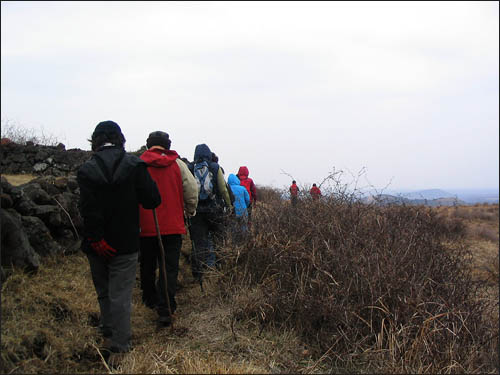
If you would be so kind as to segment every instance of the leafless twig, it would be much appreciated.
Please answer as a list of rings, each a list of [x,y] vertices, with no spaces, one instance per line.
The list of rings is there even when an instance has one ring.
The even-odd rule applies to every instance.
[[[75,236],[75,239],[78,239],[79,237],[79,235],[73,222],[70,215],[67,211],[55,197],[52,197],[52,198],[58,204],[68,217],[73,228]]]

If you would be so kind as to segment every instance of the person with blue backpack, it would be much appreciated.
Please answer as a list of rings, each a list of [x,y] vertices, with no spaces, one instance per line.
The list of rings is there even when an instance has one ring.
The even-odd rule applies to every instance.
[[[231,190],[234,195],[234,203],[235,221],[233,225],[232,231],[235,239],[238,243],[241,238],[248,230],[248,208],[250,205],[250,196],[245,186],[241,185],[239,178],[235,174],[230,174],[228,178],[228,183]]]
[[[230,196],[226,184],[223,171],[219,164],[212,160],[212,153],[209,147],[205,144],[200,144],[195,147],[193,162],[189,166],[190,170],[197,182],[199,190],[198,199],[198,203],[195,216],[191,218],[189,230],[193,246],[191,259],[192,273],[202,286],[202,274],[205,267],[214,261],[208,257],[214,253],[214,249],[222,240],[224,212],[226,208],[232,208]]]

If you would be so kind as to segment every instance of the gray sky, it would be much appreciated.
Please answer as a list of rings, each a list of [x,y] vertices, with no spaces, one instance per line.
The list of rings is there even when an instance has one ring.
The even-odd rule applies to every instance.
[[[169,132],[174,150],[192,160],[195,144],[206,143],[217,154],[227,175],[245,164],[256,184],[288,187],[291,175],[301,184],[320,182],[334,169],[355,175],[366,169],[358,184],[382,188],[389,184],[391,189],[458,188],[499,188],[499,2],[142,2],[1,2],[1,118],[32,128],[37,128],[54,135],[69,148],[90,149],[87,140],[97,123],[106,119],[118,122],[127,140],[126,149],[133,152],[143,145],[150,131],[161,130]]]

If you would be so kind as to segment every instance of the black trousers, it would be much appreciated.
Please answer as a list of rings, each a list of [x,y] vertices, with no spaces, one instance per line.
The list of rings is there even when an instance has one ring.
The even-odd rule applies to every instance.
[[[159,273],[160,277],[156,281],[156,270],[161,261],[160,249],[157,237],[141,237],[140,247],[141,251],[140,264],[140,275],[143,301],[147,304],[156,304],[159,316],[167,316],[170,314],[167,301],[165,297],[165,283],[161,269]],[[179,264],[180,250],[182,246],[182,238],[181,234],[161,235],[165,256],[165,266],[167,277],[167,284],[169,300],[172,313],[176,310],[176,302],[175,298],[179,268]]]
[[[210,213],[199,212],[195,216],[191,218],[190,235],[193,248],[191,258],[192,273],[195,278],[200,279],[204,269],[207,265],[211,265],[212,257],[215,256],[214,252],[220,244],[222,240],[223,230],[222,218],[218,215]]]

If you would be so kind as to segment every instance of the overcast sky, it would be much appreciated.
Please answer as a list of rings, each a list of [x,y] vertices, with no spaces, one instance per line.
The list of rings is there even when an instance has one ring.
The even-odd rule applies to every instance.
[[[320,182],[334,169],[355,175],[366,170],[358,184],[382,188],[389,184],[391,189],[460,188],[499,188],[499,2],[101,2],[1,2],[1,111],[2,123],[9,121],[52,134],[69,148],[90,149],[87,140],[99,121],[112,120],[122,126],[128,152],[141,148],[150,131],[161,130],[170,134],[173,149],[191,161],[196,144],[205,143],[218,155],[227,175],[245,164],[257,185],[288,186],[292,176],[301,184]]]

